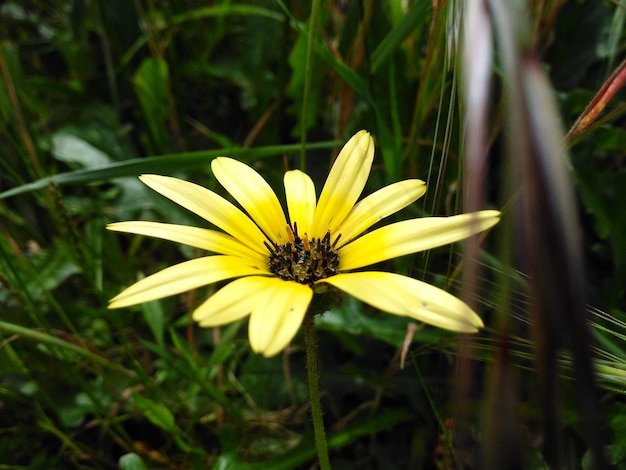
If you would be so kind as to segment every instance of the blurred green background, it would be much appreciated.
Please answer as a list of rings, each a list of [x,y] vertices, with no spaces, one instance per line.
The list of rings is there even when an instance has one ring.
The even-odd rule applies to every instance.
[[[159,240],[106,232],[107,222],[142,219],[202,226],[203,222],[142,185],[135,176],[151,172],[181,177],[223,193],[210,173],[211,158],[229,154],[254,166],[281,195],[283,171],[303,165],[321,189],[333,156],[353,133],[364,127],[375,136],[377,151],[366,194],[388,183],[408,178],[422,178],[430,187],[425,197],[400,213],[399,218],[460,213],[466,210],[467,171],[464,165],[472,115],[463,81],[480,63],[461,60],[468,4],[462,1],[344,0],[320,2],[317,17],[311,18],[311,3],[292,1],[27,0],[2,2],[0,17],[0,468],[154,468],[283,469],[316,468],[301,337],[283,354],[268,360],[249,351],[246,320],[216,330],[196,328],[188,313],[213,291],[209,288],[131,308],[109,312],[106,301],[139,278],[201,253]],[[319,319],[321,387],[333,469],[498,468],[499,456],[488,431],[499,423],[517,431],[506,441],[520,468],[547,468],[545,442],[558,433],[562,468],[590,468],[589,451],[579,405],[582,392],[571,354],[587,353],[596,366],[599,430],[609,462],[626,469],[626,135],[622,81],[626,1],[577,0],[480,2],[493,20],[495,57],[489,68],[488,115],[484,127],[488,177],[480,189],[485,208],[498,208],[508,215],[515,198],[509,178],[520,178],[507,141],[532,141],[527,133],[506,133],[508,118],[520,112],[507,97],[506,54],[532,54],[551,81],[562,125],[569,129],[615,70],[612,92],[601,95],[607,105],[590,126],[568,135],[567,171],[575,186],[593,345],[562,342],[529,313],[534,300],[522,262],[529,247],[518,247],[506,220],[489,234],[478,255],[481,269],[474,274],[475,290],[462,292],[462,244],[400,259],[382,266],[427,281],[471,300],[488,327],[470,339],[419,324],[401,370],[400,353],[410,320],[381,313],[348,297]],[[538,334],[555,347],[557,421],[542,425],[542,358],[536,354]],[[520,31],[499,31],[497,3],[514,10]],[[566,330],[570,312],[560,311],[555,322]],[[511,397],[510,407],[498,408],[498,397]],[[508,34],[517,48],[501,46]],[[555,282],[546,289],[567,289]]]

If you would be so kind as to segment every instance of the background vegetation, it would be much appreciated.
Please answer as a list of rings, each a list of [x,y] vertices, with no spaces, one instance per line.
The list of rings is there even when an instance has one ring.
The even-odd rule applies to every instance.
[[[323,1],[312,19],[310,3],[291,1],[28,0],[2,2],[0,14],[0,468],[314,468],[316,460],[309,417],[301,337],[280,356],[267,360],[250,352],[244,321],[216,330],[198,329],[188,313],[211,292],[207,289],[124,310],[108,311],[106,301],[140,277],[200,253],[167,242],[106,232],[107,222],[142,219],[202,225],[202,221],[142,186],[135,176],[151,172],[179,176],[220,191],[209,169],[212,157],[227,154],[252,164],[280,192],[284,169],[305,166],[320,188],[334,153],[357,129],[366,128],[376,137],[377,155],[366,194],[387,183],[413,176],[428,181],[428,195],[401,214],[401,218],[458,213],[478,206],[502,209],[505,217],[477,251],[463,257],[460,245],[402,259],[388,267],[446,288],[474,304],[488,327],[476,337],[464,338],[418,324],[410,341],[404,369],[400,368],[401,348],[411,322],[381,313],[348,298],[318,320],[322,392],[333,468],[571,468],[590,467],[590,448],[599,442],[612,465],[626,469],[626,209],[626,176],[623,77],[625,1],[591,0],[493,2],[370,0]],[[521,194],[547,195],[527,212],[514,212]],[[549,203],[572,190],[568,177],[575,183],[575,207]],[[550,124],[557,113],[570,132],[566,137]],[[588,358],[595,367],[596,391],[589,375]],[[590,325],[594,345],[586,344],[585,325]],[[585,268],[569,263],[580,254]]]

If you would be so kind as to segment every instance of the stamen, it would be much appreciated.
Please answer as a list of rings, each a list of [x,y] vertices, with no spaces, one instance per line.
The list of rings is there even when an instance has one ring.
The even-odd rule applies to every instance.
[[[340,233],[334,241],[331,246],[334,250],[335,248],[335,247],[341,237],[342,234]]]
[[[331,235],[329,230],[322,239],[318,238],[309,239],[308,234],[298,235],[296,222],[291,225],[287,225],[286,230],[289,242],[278,245],[274,242],[270,241],[274,248],[267,243],[264,244],[271,251],[268,259],[270,271],[283,280],[293,281],[313,287],[316,282],[338,273],[339,257],[330,243]]]
[[[325,244],[329,244],[330,240],[330,231],[327,231],[322,240],[322,243]]]
[[[263,242],[266,247],[271,252],[269,253],[275,254],[275,248],[277,248],[272,241],[272,246],[266,241],[264,240]]]
[[[305,233],[302,238],[303,245],[306,252],[310,252],[311,250],[311,246],[310,246],[307,234]]]
[[[293,244],[295,241],[295,236],[293,231],[290,225],[286,225],[287,235],[290,242],[291,243]]]

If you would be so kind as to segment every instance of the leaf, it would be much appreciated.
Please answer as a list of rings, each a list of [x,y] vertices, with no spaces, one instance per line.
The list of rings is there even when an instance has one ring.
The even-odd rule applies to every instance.
[[[421,29],[429,18],[427,14],[427,9],[433,7],[429,2],[417,1],[413,5],[406,13],[402,15],[401,19],[397,24],[393,26],[389,32],[378,45],[371,55],[371,65],[372,73],[374,73],[390,58],[393,53],[410,34],[414,34]]]
[[[598,168],[599,163],[593,159],[587,157],[577,159],[574,164],[576,181],[586,209],[593,217],[597,234],[609,244],[611,252],[604,255],[612,261],[615,267],[615,276],[611,282],[606,284],[608,288],[603,293],[604,300],[609,306],[623,294],[626,277],[626,217],[623,210],[623,203],[626,198],[626,173],[612,171],[602,168]]]
[[[58,160],[70,163],[77,163],[86,168],[95,168],[102,167],[111,162],[110,157],[84,140],[71,134],[67,134],[63,132],[59,132],[52,136],[52,155]]]
[[[134,453],[130,453],[121,456],[118,461],[119,466],[120,470],[146,470],[148,468],[139,455]]]
[[[137,393],[133,393],[133,400],[136,406],[142,411],[146,418],[156,426],[169,433],[175,434],[179,434],[180,432],[175,423],[174,416],[167,407],[141,395]]]
[[[4,63],[6,76],[0,82],[0,124],[9,123],[16,119],[14,105],[12,102],[9,90],[6,82],[10,80],[10,86],[17,87],[24,82],[23,73],[18,56],[18,52],[14,44],[8,41],[2,41],[0,44],[0,58]]]
[[[307,34],[304,30],[300,30],[295,43],[289,55],[288,62],[292,71],[291,78],[286,90],[287,95],[293,99],[293,103],[288,110],[293,114],[297,121],[297,123],[292,130],[292,135],[296,136],[300,134],[303,125],[308,130],[315,122],[316,116],[318,115],[320,83],[322,77],[319,71],[319,67],[315,67],[315,62],[314,60],[311,69],[311,83],[307,108],[306,122],[301,122],[303,102],[303,96],[302,92],[306,79],[306,72],[307,50],[308,39]]]
[[[355,336],[367,335],[387,343],[399,348],[403,343],[407,332],[407,324],[413,320],[407,318],[380,312],[371,315],[363,312],[362,304],[354,298],[347,296],[341,306],[331,309],[316,320],[316,326],[321,329],[338,333],[345,333]],[[441,341],[442,333],[439,329],[424,329],[417,334],[414,340],[422,342]]]
[[[143,173],[165,173],[206,166],[211,159],[224,155],[234,155],[239,159],[244,161],[248,160],[273,157],[300,151],[300,144],[291,144],[289,145],[276,145],[253,148],[226,148],[211,150],[175,153],[143,158],[138,158],[125,161],[112,163],[104,167],[96,169],[82,169],[50,176],[8,190],[0,194],[0,199],[11,197],[16,195],[47,188],[52,180],[58,185],[93,183],[97,181],[107,181],[115,178],[127,176],[136,176]],[[344,143],[339,141],[325,141],[307,144],[309,150],[334,148]]]
[[[165,406],[137,393],[133,393],[133,399],[134,403],[143,413],[146,418],[152,423],[166,432],[170,435],[180,449],[186,453],[190,453],[196,450],[189,442],[185,435],[176,424],[174,417],[170,410]]]
[[[271,468],[273,470],[290,470],[296,468],[307,467],[303,465],[316,458],[316,450],[313,439],[309,437],[292,449],[261,463],[246,463],[234,452],[224,453],[216,460],[212,468],[217,469],[225,469],[236,468],[240,470],[258,470]],[[328,435],[328,445],[330,449],[340,449],[349,445],[360,437],[391,429],[396,425],[413,419],[413,415],[409,410],[391,409],[376,416],[370,417],[353,424],[346,429]]]
[[[166,149],[169,134],[166,125],[166,121],[169,108],[169,70],[167,62],[161,59],[155,58],[147,58],[141,64],[133,79],[134,89],[137,96],[144,120],[147,124],[153,151],[158,152]]]
[[[284,17],[280,13],[266,8],[250,5],[242,5],[224,4],[198,8],[181,13],[173,17],[170,21],[171,24],[178,24],[189,21],[195,21],[211,17],[220,17],[234,15],[261,16],[279,21],[283,21]]]
[[[151,331],[154,336],[157,343],[160,347],[164,347],[164,314],[161,302],[155,301],[142,304],[142,314]]]

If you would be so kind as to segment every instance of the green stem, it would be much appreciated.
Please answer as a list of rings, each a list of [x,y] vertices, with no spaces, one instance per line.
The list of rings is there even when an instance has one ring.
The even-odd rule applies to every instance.
[[[318,0],[313,0],[311,10],[309,25],[307,51],[306,57],[305,72],[302,107],[301,122],[301,143],[300,170],[306,171],[306,142],[308,118],[308,106],[311,84],[311,80],[313,72],[313,52],[315,36],[315,32],[320,1]]]
[[[307,376],[309,387],[309,398],[314,429],[315,441],[320,467],[321,470],[331,470],[328,452],[327,443],[324,426],[322,409],[320,400],[319,381],[319,373],[317,359],[317,352],[318,350],[313,315],[308,315],[304,322],[303,328],[306,356]]]

